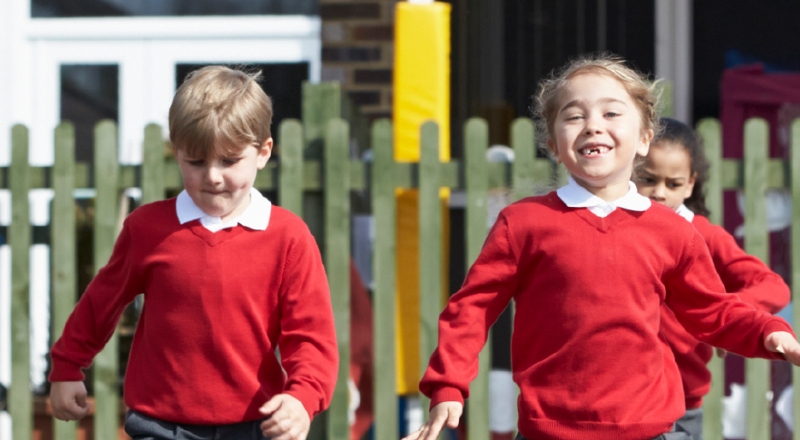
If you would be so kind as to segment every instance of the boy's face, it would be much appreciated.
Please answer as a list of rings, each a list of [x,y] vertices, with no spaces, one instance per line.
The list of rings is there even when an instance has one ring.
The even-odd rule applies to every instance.
[[[249,204],[249,193],[255,180],[257,171],[264,168],[271,154],[273,140],[269,138],[260,149],[250,146],[246,147],[236,154],[203,158],[188,157],[183,150],[173,148],[182,174],[184,188],[197,206],[208,215],[220,217],[223,221],[239,216]]]
[[[611,76],[592,73],[582,73],[570,79],[566,85],[559,93],[559,106],[554,126],[554,135],[548,142],[548,146],[579,184],[595,194],[612,189],[620,196],[627,192],[635,156],[647,153],[652,130],[642,130],[640,111],[623,85]]]

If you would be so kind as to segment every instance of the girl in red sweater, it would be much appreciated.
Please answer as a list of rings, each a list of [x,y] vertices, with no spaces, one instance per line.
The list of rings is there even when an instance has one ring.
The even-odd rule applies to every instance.
[[[661,125],[663,130],[658,139],[652,143],[644,165],[636,174],[636,183],[640,194],[673,209],[682,217],[694,225],[707,244],[715,267],[728,293],[737,294],[743,300],[766,312],[776,313],[786,306],[790,299],[790,291],[783,279],[758,259],[745,253],[738,245],[735,240],[724,228],[711,224],[706,216],[710,213],[705,205],[704,185],[707,178],[708,165],[699,141],[690,127],[674,119],[662,118]],[[710,389],[711,375],[706,366],[712,355],[712,347],[696,340],[680,325],[675,316],[666,306],[662,306],[662,331],[673,352],[681,374],[687,411],[677,424],[694,436],[695,440],[702,440],[702,398]]]
[[[680,374],[671,351],[660,335],[660,306],[666,302],[689,333],[705,342],[748,356],[784,359],[800,365],[800,347],[788,323],[726,294],[703,239],[690,223],[676,220],[675,212],[640,195],[630,180],[636,156],[645,156],[657,128],[655,86],[615,57],[603,56],[572,61],[562,72],[541,84],[537,99],[536,118],[542,123],[548,149],[570,173],[569,183],[555,192],[522,200],[502,210],[460,291],[453,295],[439,319],[439,344],[420,383],[420,390],[432,399],[429,421],[405,439],[435,440],[445,425],[456,428],[490,327],[512,299],[516,309],[511,345],[512,374],[521,391],[518,402],[520,440],[617,440],[690,439],[689,433],[675,432],[675,423],[685,412]]]

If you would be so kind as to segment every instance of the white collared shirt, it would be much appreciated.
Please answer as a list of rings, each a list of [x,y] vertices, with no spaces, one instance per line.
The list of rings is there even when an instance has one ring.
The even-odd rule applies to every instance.
[[[682,204],[677,208],[676,213],[678,214],[682,217],[684,218],[691,223],[692,222],[695,215],[696,214],[684,205],[686,204]]]
[[[562,187],[557,190],[557,195],[568,207],[575,208],[585,207],[591,212],[599,217],[604,218],[613,212],[617,207],[632,211],[646,211],[651,205],[650,199],[639,194],[634,183],[629,180],[629,191],[622,197],[611,202],[608,202],[596,196],[580,185],[570,176],[568,179],[568,184]]]
[[[242,214],[236,218],[223,222],[220,217],[208,215],[197,206],[184,189],[178,196],[176,202],[176,209],[179,222],[182,224],[198,219],[204,227],[212,232],[216,232],[227,228],[231,228],[239,224],[248,228],[256,230],[265,230],[269,222],[271,210],[271,202],[267,199],[255,188],[251,188],[250,193],[250,200],[248,206]]]

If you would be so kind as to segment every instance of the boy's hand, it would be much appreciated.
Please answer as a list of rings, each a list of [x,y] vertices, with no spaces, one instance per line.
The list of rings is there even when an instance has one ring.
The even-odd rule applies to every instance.
[[[305,408],[299,400],[292,396],[287,394],[280,394],[275,396],[262,406],[259,410],[267,419],[260,425],[263,435],[272,440],[305,440],[308,434],[310,427],[310,418]]]
[[[460,417],[463,411],[463,405],[458,402],[449,401],[447,402],[442,402],[434,406],[430,411],[429,419],[421,428],[405,437],[401,440],[436,440],[446,424],[450,428],[455,428],[458,426]]]
[[[788,361],[795,365],[800,365],[800,344],[789,332],[779,331],[768,334],[765,340],[765,347],[769,350],[775,352],[782,353]]]
[[[86,416],[90,409],[90,405],[87,401],[87,392],[83,381],[71,381],[69,382],[53,382],[51,385],[50,397],[53,416],[58,419],[64,421],[79,420]]]

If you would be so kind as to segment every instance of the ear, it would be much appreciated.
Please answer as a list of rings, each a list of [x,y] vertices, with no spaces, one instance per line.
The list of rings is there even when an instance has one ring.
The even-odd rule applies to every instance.
[[[558,163],[561,163],[561,160],[558,154],[558,151],[557,146],[553,138],[548,138],[546,142],[548,150],[549,150]]]
[[[654,129],[648,129],[643,131],[640,141],[640,143],[637,147],[636,152],[639,156],[646,157],[649,151],[650,143],[654,136]]]
[[[257,162],[257,167],[259,170],[263,169],[266,165],[268,161],[271,156],[273,145],[273,138],[269,137],[262,144],[258,151]]]

